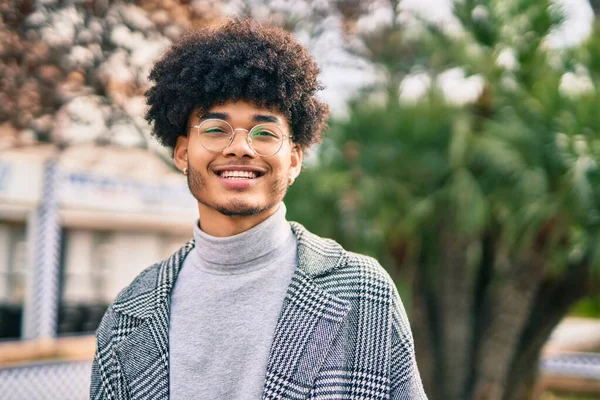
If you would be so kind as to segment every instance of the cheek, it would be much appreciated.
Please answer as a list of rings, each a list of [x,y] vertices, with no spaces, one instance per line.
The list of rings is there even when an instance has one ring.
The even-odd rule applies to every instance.
[[[279,176],[285,176],[287,177],[290,172],[291,166],[291,156],[288,149],[288,151],[284,152],[281,154],[277,154],[273,159],[269,161],[271,167],[274,175]]]
[[[188,162],[198,170],[204,173],[207,167],[211,160],[210,156],[208,155],[200,149],[194,148],[190,148],[188,151]]]
[[[196,146],[193,145],[193,142],[190,141],[190,144],[187,151],[188,160],[191,162],[196,162],[194,161],[200,158],[201,158],[197,151]]]
[[[277,163],[272,163],[271,166],[273,176],[276,180],[287,179],[287,177],[289,173],[289,165],[279,162]]]
[[[204,149],[200,144],[197,139],[197,137],[194,133],[190,133],[190,135],[188,139],[188,154],[190,157],[197,158],[201,158]]]

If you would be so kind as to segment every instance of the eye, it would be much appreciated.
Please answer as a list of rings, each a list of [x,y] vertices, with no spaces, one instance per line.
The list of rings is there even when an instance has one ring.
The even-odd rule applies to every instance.
[[[270,131],[266,130],[259,130],[254,133],[254,136],[267,136],[276,137],[278,136],[274,133]]]
[[[210,135],[219,135],[228,134],[228,133],[224,128],[218,127],[206,127],[206,128],[202,130],[202,133]]]
[[[276,129],[272,129],[267,127],[259,127],[252,131],[252,137],[256,139],[280,139],[281,135]]]

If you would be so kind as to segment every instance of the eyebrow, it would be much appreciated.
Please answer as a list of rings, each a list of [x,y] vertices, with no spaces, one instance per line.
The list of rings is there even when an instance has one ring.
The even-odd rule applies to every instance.
[[[268,122],[281,124],[279,118],[272,115],[268,115],[256,114],[252,117],[253,122]]]
[[[198,118],[201,120],[210,119],[222,119],[230,122],[230,117],[228,113],[220,112],[208,112],[203,114],[198,114]],[[277,117],[272,115],[258,114],[254,114],[252,118],[252,122],[262,123],[260,122],[276,123],[281,125],[281,120]]]
[[[211,119],[218,119],[229,120],[229,116],[227,113],[217,112],[209,112],[202,114],[198,113],[197,115],[200,120]]]

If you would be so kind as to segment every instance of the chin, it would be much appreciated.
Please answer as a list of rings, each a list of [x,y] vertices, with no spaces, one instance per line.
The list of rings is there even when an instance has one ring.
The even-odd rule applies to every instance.
[[[229,202],[226,204],[221,204],[214,207],[217,211],[224,215],[229,216],[238,216],[240,217],[257,215],[267,210],[269,207],[264,205],[256,204],[251,204],[251,203],[239,200],[234,200]]]
[[[217,211],[226,216],[235,217],[248,217],[257,215],[261,213],[261,210],[256,208],[237,209],[225,208],[217,208]]]

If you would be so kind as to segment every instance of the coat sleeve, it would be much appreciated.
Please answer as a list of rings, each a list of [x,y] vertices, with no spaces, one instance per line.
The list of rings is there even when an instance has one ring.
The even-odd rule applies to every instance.
[[[114,381],[115,361],[112,357],[112,339],[111,334],[114,321],[114,314],[111,305],[106,312],[96,332],[96,349],[92,365],[90,395],[90,400],[116,399],[115,387],[111,386]]]
[[[416,361],[414,349],[414,343],[408,319],[405,310],[398,294],[394,286],[394,294],[392,314],[391,362],[390,380],[391,394],[390,398],[393,400],[427,400],[422,383]]]

